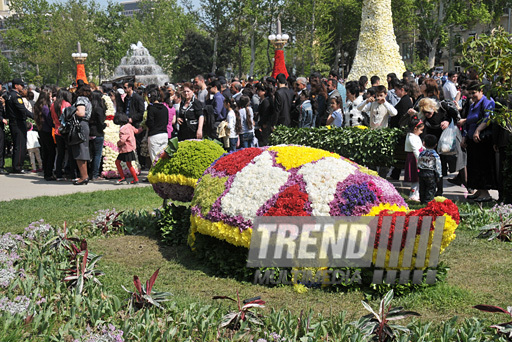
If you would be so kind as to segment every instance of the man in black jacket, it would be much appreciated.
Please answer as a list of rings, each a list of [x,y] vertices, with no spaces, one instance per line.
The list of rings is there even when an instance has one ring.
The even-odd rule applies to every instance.
[[[286,77],[282,72],[277,76],[278,88],[275,94],[274,103],[274,114],[271,121],[271,125],[272,129],[278,125],[282,125],[290,127],[291,123],[291,118],[290,114],[293,103],[294,91],[287,87],[287,81]]]
[[[394,106],[397,111],[397,115],[389,119],[389,128],[403,128],[407,129],[410,118],[408,110],[413,107],[412,101],[408,94],[409,88],[408,84],[399,80],[394,80],[394,85],[395,95],[399,98],[399,102]],[[396,147],[395,154],[397,161],[390,176],[394,180],[399,180],[401,171],[404,167],[405,161],[405,137],[401,138],[401,139]]]
[[[13,142],[12,173],[26,173],[23,169],[23,162],[26,154],[27,134],[27,130],[26,121],[27,117],[33,118],[33,114],[25,106],[22,98],[19,92],[25,88],[24,82],[21,79],[17,78],[12,80],[12,89],[7,93],[5,107],[6,105],[6,116],[9,121],[9,125]]]
[[[134,82],[126,82],[124,85],[124,89],[127,95],[124,100],[124,112],[128,117],[130,122],[134,127],[138,128],[143,119],[143,116],[145,108],[143,98],[139,94],[134,91]]]

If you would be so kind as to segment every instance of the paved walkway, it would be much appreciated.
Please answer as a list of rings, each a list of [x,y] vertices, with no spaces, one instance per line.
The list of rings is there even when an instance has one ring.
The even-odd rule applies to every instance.
[[[55,196],[83,192],[90,192],[104,190],[112,190],[123,189],[135,186],[140,187],[151,185],[148,183],[140,183],[137,185],[116,185],[114,179],[91,182],[88,185],[76,186],[69,181],[58,182],[54,181],[49,182],[44,180],[41,174],[11,174],[9,175],[0,175],[0,201],[8,201],[14,199],[21,199],[32,198],[42,196]],[[467,190],[463,187],[454,185],[444,180],[444,196],[452,200],[464,200],[467,195]],[[399,181],[391,181],[401,194],[408,194],[409,184]],[[491,196],[496,200],[499,197],[497,191],[490,191]],[[148,171],[142,171],[140,179],[147,177]],[[447,177],[452,178],[456,174],[452,174]]]
[[[124,189],[135,186],[137,187],[150,186],[150,183],[140,183],[136,185],[130,185],[126,184],[118,185],[114,184],[116,179],[102,180],[94,182],[90,182],[86,185],[75,186],[69,181],[45,181],[41,174],[31,174],[18,174],[0,175],[0,201],[7,201],[15,199],[21,199],[32,198],[42,196],[55,196],[83,192],[91,192],[103,190],[111,190]],[[148,171],[143,171],[139,178],[141,180],[147,176]]]

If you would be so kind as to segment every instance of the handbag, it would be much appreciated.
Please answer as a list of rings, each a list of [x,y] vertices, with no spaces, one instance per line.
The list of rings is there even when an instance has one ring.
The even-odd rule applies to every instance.
[[[446,155],[452,155],[456,154],[456,141],[458,129],[454,124],[454,120],[451,120],[450,124],[442,133],[439,140],[437,149],[439,154]]]
[[[80,144],[86,141],[87,139],[84,134],[83,131],[82,127],[76,117],[77,116],[73,116],[72,120],[67,124],[70,125],[69,132],[67,138],[68,145],[72,146]]]

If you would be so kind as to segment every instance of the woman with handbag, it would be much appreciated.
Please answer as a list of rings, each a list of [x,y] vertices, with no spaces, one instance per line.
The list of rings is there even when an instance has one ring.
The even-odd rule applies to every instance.
[[[492,99],[488,99],[483,93],[483,84],[477,81],[470,81],[467,86],[468,92],[472,101],[464,127],[463,132],[463,140],[461,145],[467,149],[467,164],[468,188],[477,189],[475,193],[466,198],[473,199],[477,202],[486,202],[492,200],[488,190],[497,188],[495,165],[495,154],[493,149],[492,134],[492,129],[487,125],[490,118],[490,113],[495,107],[495,103]]]
[[[76,161],[80,175],[81,176],[73,181],[73,185],[87,185],[89,181],[87,170],[87,161],[90,161],[89,144],[88,138],[89,136],[89,120],[92,114],[91,93],[90,85],[86,84],[78,88],[76,92],[77,98],[75,103],[76,111],[75,115],[78,120],[83,135],[86,139],[81,143],[71,146],[72,153],[73,157]]]

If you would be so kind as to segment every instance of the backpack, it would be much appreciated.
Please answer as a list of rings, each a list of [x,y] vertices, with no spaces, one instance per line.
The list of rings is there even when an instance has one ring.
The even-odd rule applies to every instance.
[[[61,125],[58,130],[61,135],[65,135],[69,134],[72,125],[72,121],[76,113],[76,108],[74,105],[67,107],[62,110],[62,113],[59,119]]]

